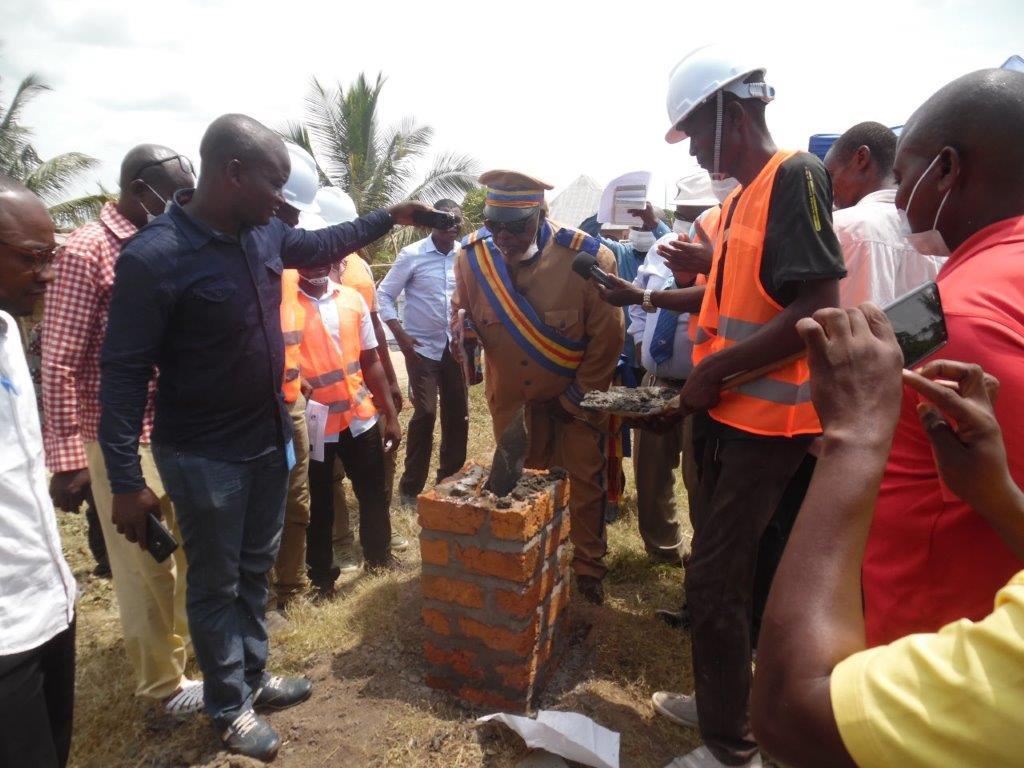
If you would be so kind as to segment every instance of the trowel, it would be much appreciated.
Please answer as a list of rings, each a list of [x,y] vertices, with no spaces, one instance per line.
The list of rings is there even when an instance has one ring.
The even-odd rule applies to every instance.
[[[522,474],[528,442],[524,416],[524,406],[521,405],[503,431],[499,439],[493,456],[490,473],[485,489],[500,497],[505,496],[514,488]]]

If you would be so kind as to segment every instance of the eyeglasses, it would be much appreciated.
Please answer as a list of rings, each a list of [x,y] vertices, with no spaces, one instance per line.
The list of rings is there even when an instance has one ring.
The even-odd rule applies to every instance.
[[[59,247],[58,245],[40,249],[31,249],[18,246],[8,243],[0,240],[0,244],[21,256],[29,265],[31,270],[38,276],[48,267],[53,263],[57,251]]]
[[[483,224],[493,235],[503,231],[513,235],[523,234],[532,223],[534,218],[533,213],[531,215],[522,220],[509,222],[498,222],[485,219]]]
[[[194,168],[190,160],[186,156],[178,154],[161,160],[152,161],[144,164],[137,169],[134,176],[137,179],[141,177],[142,172],[151,167],[157,167],[172,161],[177,161],[181,170],[185,173],[191,176],[195,176]]]

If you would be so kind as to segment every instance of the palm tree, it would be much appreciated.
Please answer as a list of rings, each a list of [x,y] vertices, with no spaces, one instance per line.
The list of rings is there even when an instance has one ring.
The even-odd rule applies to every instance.
[[[459,153],[440,153],[421,181],[413,187],[418,160],[426,154],[433,137],[433,129],[408,117],[385,129],[380,126],[377,114],[378,99],[386,79],[379,73],[373,86],[362,72],[347,90],[339,83],[333,88],[326,88],[314,77],[307,99],[306,123],[289,123],[281,136],[305,148],[316,158],[322,184],[339,186],[350,195],[360,212],[388,206],[406,198],[430,202],[446,197],[458,200],[476,186],[477,166],[473,158]],[[395,247],[412,236],[410,231],[391,239]]]
[[[98,167],[98,160],[79,152],[68,152],[46,160],[42,159],[30,141],[32,130],[20,122],[24,108],[34,97],[52,89],[35,74],[29,74],[19,84],[9,104],[5,107],[0,102],[0,171],[21,182],[50,206],[50,213],[59,228],[72,228],[96,216],[105,201],[113,198],[112,193],[100,186],[97,193],[69,200],[65,199],[69,188],[85,173]]]

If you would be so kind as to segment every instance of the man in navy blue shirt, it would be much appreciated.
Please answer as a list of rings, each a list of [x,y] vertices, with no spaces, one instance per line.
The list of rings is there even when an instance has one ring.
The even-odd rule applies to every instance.
[[[147,515],[160,515],[157,499],[145,484],[139,465],[137,443],[153,367],[160,369],[152,443],[155,461],[178,514],[188,566],[187,610],[196,656],[203,673],[206,707],[229,749],[265,760],[276,754],[280,738],[253,708],[280,709],[309,697],[312,684],[305,678],[270,677],[265,671],[268,643],[264,619],[270,571],[280,542],[291,452],[291,422],[281,397],[283,346],[279,312],[282,268],[331,263],[379,238],[395,224],[411,224],[413,212],[433,210],[422,203],[408,202],[370,213],[354,221],[315,231],[292,229],[275,217],[291,167],[282,139],[260,123],[243,115],[224,115],[209,125],[200,145],[202,172],[196,189],[178,191],[168,211],[138,233],[124,248],[117,264],[107,334],[102,355],[100,441],[114,497],[112,518],[119,531],[145,548]]]

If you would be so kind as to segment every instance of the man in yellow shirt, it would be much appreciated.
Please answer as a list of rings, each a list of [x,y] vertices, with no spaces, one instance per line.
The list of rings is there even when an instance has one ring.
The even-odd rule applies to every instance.
[[[775,580],[763,624],[751,706],[752,725],[760,747],[789,766],[999,766],[1021,764],[1020,735],[1024,725],[1024,570],[996,594],[994,611],[981,621],[959,620],[932,634],[912,634],[887,645],[865,649],[859,571],[874,505],[899,412],[903,381],[923,397],[918,409],[944,484],[990,522],[1016,554],[1024,555],[1024,496],[1012,480],[992,402],[999,384],[975,365],[938,360],[901,375],[902,356],[888,320],[876,306],[867,304],[854,310],[826,309],[797,325],[808,346],[814,401],[824,427],[821,453],[811,485]]]

